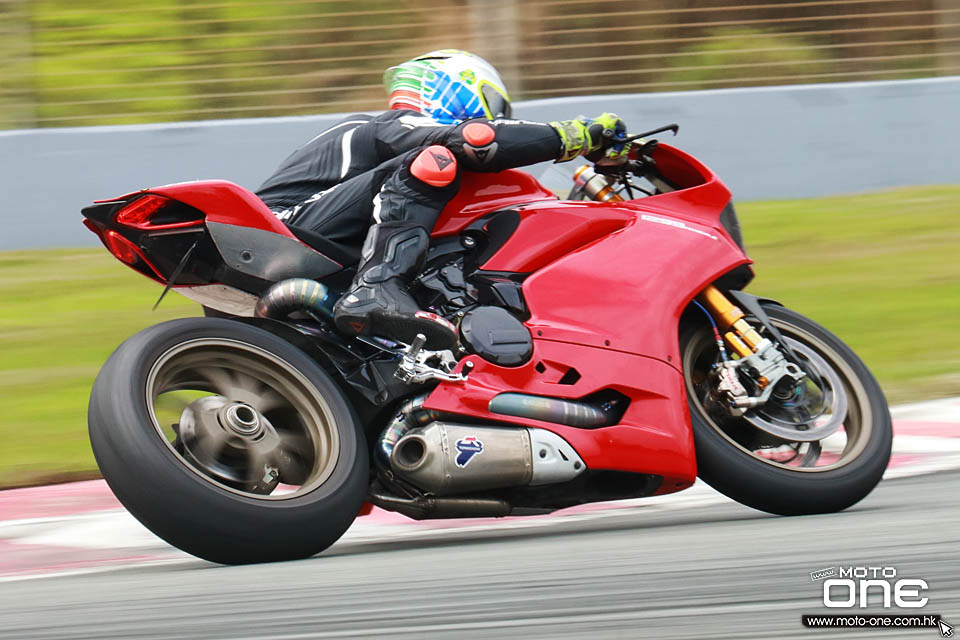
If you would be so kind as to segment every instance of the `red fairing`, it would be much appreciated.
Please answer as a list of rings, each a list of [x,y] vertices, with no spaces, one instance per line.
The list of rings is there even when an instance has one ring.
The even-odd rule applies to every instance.
[[[462,172],[460,189],[457,194],[442,211],[432,233],[435,237],[452,235],[460,232],[482,214],[536,201],[549,200],[557,200],[557,196],[543,186],[532,176],[522,171],[512,169],[493,174],[485,173]]]
[[[206,180],[166,185],[128,194],[111,200],[127,199],[143,193],[159,194],[184,203],[205,213],[207,221],[259,229],[269,231],[293,238],[295,237],[267,206],[252,192],[231,182],[219,180]]]
[[[632,222],[635,214],[594,202],[580,203],[547,201],[515,208],[520,217],[519,225],[506,244],[486,261],[481,268],[485,270],[524,273],[533,272],[578,248],[608,235]]]
[[[524,282],[523,292],[532,316],[527,323],[537,336],[547,339],[608,348],[655,358],[679,367],[679,354],[676,330],[680,315],[693,297],[722,274],[749,261],[732,242],[709,227],[688,223],[683,227],[670,226],[675,219],[656,214],[640,213],[640,218],[623,230],[562,258],[532,275]]]
[[[731,195],[728,189],[712,171],[692,156],[674,147],[661,143],[653,154],[659,170],[682,189],[627,203],[631,206],[640,206],[648,210],[660,210],[673,217],[711,226],[726,238],[727,234],[719,223],[720,212],[730,201]]]
[[[690,486],[696,478],[696,466],[692,435],[687,414],[683,377],[677,369],[658,360],[621,352],[535,338],[533,357],[526,365],[514,368],[498,367],[476,356],[466,357],[474,366],[466,381],[458,384],[441,383],[429,397],[425,407],[491,420],[543,428],[561,436],[573,446],[589,468],[638,472],[662,476],[664,480],[658,493],[670,493]],[[566,398],[579,398],[603,389],[613,389],[631,398],[630,406],[618,425],[595,429],[584,429],[490,413],[488,407],[491,400],[500,393],[515,392]],[[560,379],[572,366],[582,377],[573,385],[559,384]]]
[[[545,423],[535,425],[564,436],[590,468],[638,472],[664,476],[661,494],[682,489],[695,481],[696,467],[678,344],[679,317],[696,294],[730,269],[751,262],[720,226],[719,215],[730,199],[729,191],[707,168],[684,153],[663,144],[656,157],[666,176],[685,189],[636,201],[617,203],[542,202],[521,207],[519,228],[482,268],[489,270],[523,272],[535,270],[523,283],[523,292],[531,316],[526,323],[534,339],[534,356],[525,366],[506,369],[472,356],[474,367],[464,384],[441,383],[428,399],[427,408],[466,414],[480,419],[534,424],[524,420],[489,413],[489,401],[500,393],[511,392],[579,399],[603,389],[613,389],[630,397],[631,405],[618,426],[586,430]],[[582,375],[574,385],[561,385],[556,382],[572,367]]]

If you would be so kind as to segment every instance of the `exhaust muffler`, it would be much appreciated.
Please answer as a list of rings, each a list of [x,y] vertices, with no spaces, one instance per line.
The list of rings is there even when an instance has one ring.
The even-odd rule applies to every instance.
[[[479,426],[435,421],[424,427],[409,430],[392,448],[389,459],[390,467],[396,475],[424,491],[436,495],[448,495],[509,487],[550,484],[571,480],[583,472],[587,467],[574,449],[561,437],[547,430],[532,428]]]

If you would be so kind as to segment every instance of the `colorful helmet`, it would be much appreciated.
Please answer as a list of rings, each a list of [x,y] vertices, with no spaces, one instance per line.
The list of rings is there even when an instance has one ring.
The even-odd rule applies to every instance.
[[[411,109],[427,115],[444,124],[454,124],[467,119],[482,117],[490,119],[510,116],[511,111],[509,98],[503,83],[495,68],[479,56],[460,50],[437,50],[390,68],[384,73],[384,83],[388,93],[390,109]]]

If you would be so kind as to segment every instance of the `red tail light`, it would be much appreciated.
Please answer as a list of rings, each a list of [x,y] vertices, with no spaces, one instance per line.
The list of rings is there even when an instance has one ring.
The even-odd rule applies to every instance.
[[[166,197],[152,194],[148,194],[135,200],[121,209],[116,216],[116,221],[121,224],[134,227],[142,227],[148,224],[150,219],[155,213],[169,204],[171,200]]]
[[[112,254],[118,259],[128,265],[133,266],[141,259],[138,251],[133,243],[119,234],[112,230],[107,230],[102,237],[105,245]]]

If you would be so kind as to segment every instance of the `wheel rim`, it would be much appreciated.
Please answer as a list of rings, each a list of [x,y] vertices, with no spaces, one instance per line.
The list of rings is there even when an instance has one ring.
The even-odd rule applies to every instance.
[[[185,467],[204,480],[224,490],[247,497],[265,500],[285,500],[304,495],[321,486],[333,472],[339,458],[340,442],[332,410],[320,393],[298,370],[281,358],[255,346],[230,339],[206,338],[184,342],[166,351],[154,362],[147,376],[146,401],[154,428],[167,447]]]
[[[723,409],[710,399],[710,383],[706,373],[714,360],[716,352],[715,343],[709,331],[698,332],[688,343],[684,353],[684,375],[688,393],[693,407],[708,426],[730,444],[763,463],[791,471],[810,473],[830,471],[848,465],[862,453],[870,437],[872,418],[868,394],[854,371],[837,351],[807,330],[781,319],[770,318],[789,344],[807,364],[816,363],[818,368],[827,365],[830,374],[822,377],[824,382],[823,394],[839,417],[828,411],[812,420],[840,422],[839,426],[823,439],[811,440],[800,432],[797,439],[778,438],[750,422],[778,422],[775,410],[750,411],[747,418],[734,419],[723,413]],[[810,429],[818,428],[814,421]]]

